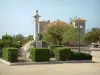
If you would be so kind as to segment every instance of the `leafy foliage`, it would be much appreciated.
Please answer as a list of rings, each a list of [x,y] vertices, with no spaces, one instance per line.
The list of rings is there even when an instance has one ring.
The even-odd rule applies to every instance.
[[[64,40],[65,41],[71,41],[76,39],[76,32],[74,26],[70,24],[66,23],[62,21],[57,20],[57,21],[52,22],[51,24],[46,27],[44,32],[43,35],[43,40],[50,42],[53,42],[53,44],[62,44]]]
[[[21,34],[15,35],[13,37],[9,35],[6,33],[7,34],[3,35],[1,40],[0,41],[0,46],[1,48],[8,47],[14,47],[18,48],[22,46],[26,43],[31,40],[33,40],[33,36],[31,35],[27,36],[29,37],[25,37]]]
[[[100,41],[100,28],[92,28],[91,31],[86,34],[84,40],[85,42],[91,44],[89,43]]]
[[[38,34],[39,38],[39,40],[42,40],[43,36],[43,34]]]
[[[28,41],[33,40],[34,40],[33,37],[33,35],[29,35],[27,38]]]
[[[7,34],[1,37],[3,38],[0,40],[0,46],[1,48],[8,47],[16,47],[17,48],[21,46],[18,42],[13,39],[13,37]]]
[[[33,40],[33,36],[31,35],[27,36],[29,37],[25,37],[21,34],[18,34],[14,36],[13,35],[14,40],[19,42],[22,47],[25,43],[26,43],[31,40]]]
[[[50,52],[51,57],[55,57],[54,52],[55,48],[59,47],[63,47],[63,45],[51,45],[49,46]]]
[[[77,40],[78,33],[77,33],[76,29],[72,26],[71,26],[67,28],[63,35],[63,40],[68,42]]]
[[[21,46],[25,44],[27,41],[27,39],[21,34],[16,34],[18,35],[13,36],[14,40],[19,42]]]

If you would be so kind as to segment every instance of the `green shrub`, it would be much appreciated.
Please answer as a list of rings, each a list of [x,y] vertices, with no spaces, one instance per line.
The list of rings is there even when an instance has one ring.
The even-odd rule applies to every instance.
[[[46,41],[42,41],[42,47],[44,48],[48,48],[48,43]]]
[[[51,45],[50,47],[49,45],[50,51],[50,53],[51,57],[55,57],[54,53],[54,49],[58,47],[63,47],[63,45]]]
[[[3,35],[1,40],[0,41],[0,48],[11,47],[13,47],[16,48],[14,47],[19,48],[21,47],[21,44],[15,39],[11,36],[6,33],[6,35]]]
[[[61,47],[63,48],[59,47],[54,49],[56,50],[54,51],[56,59],[62,61],[68,60],[70,57],[71,53],[71,49],[69,48],[65,48]]]
[[[95,44],[94,47],[99,47],[99,45],[97,44]]]
[[[0,57],[2,57],[2,49],[0,47]]]
[[[18,58],[18,49],[16,48],[12,48],[8,47],[10,48],[3,48],[3,52],[2,57],[4,60],[12,62],[16,62]]]
[[[59,47],[63,47],[63,45],[51,45],[50,47],[53,49]]]
[[[30,57],[33,61],[39,62],[44,61],[49,61],[50,57],[50,50],[46,48],[31,48]]]
[[[71,55],[70,60],[92,60],[92,56],[89,54],[76,52],[71,51]]]

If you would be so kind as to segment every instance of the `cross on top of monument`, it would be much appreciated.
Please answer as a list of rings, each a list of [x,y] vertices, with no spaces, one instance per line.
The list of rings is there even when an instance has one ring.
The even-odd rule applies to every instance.
[[[39,19],[37,18],[42,17],[38,14],[38,10],[36,10],[36,15],[34,17],[35,19]]]

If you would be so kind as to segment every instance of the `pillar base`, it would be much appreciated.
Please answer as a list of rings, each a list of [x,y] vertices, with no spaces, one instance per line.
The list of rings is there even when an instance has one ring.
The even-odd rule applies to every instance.
[[[42,41],[36,41],[36,48],[42,48]]]

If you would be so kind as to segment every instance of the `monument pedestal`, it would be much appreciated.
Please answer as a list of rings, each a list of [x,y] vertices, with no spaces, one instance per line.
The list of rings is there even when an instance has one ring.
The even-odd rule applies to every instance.
[[[36,41],[36,48],[42,48],[42,41]]]

